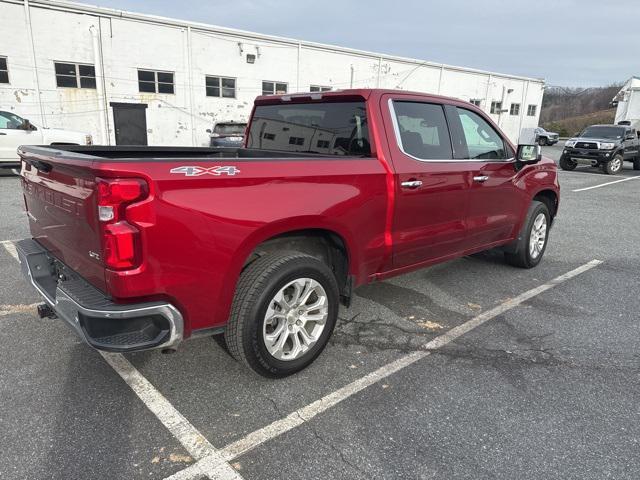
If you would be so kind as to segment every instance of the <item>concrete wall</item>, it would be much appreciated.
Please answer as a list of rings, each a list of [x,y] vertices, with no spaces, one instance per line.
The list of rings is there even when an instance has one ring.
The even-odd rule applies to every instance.
[[[520,103],[520,115],[511,115],[508,111],[492,117],[513,140],[517,140],[520,129],[537,126],[544,87],[544,81],[433,64],[419,60],[406,59],[184,22],[48,0],[30,2],[31,32],[30,38],[25,7],[21,0],[0,0],[0,56],[8,57],[10,84],[0,84],[0,108],[12,110],[42,125],[84,131],[93,134],[96,142],[115,143],[111,102],[145,103],[149,145],[208,145],[207,130],[216,121],[244,121],[249,116],[254,98],[261,93],[263,79],[287,83],[289,93],[309,90],[310,85],[330,86],[335,89],[354,87],[382,87],[437,93],[467,100],[480,98],[482,108],[488,112],[492,101],[503,101],[503,109],[509,109],[511,103]],[[101,64],[104,72],[103,95],[99,89],[57,88],[53,61]],[[174,72],[175,94],[138,93],[137,72],[139,68]],[[237,95],[235,99],[209,97],[205,96],[205,74],[236,78]],[[94,48],[91,26],[98,32],[98,50]],[[535,116],[526,115],[529,104],[537,106]],[[246,54],[256,54],[255,64],[246,63]],[[32,40],[35,54],[35,69],[32,58]]]

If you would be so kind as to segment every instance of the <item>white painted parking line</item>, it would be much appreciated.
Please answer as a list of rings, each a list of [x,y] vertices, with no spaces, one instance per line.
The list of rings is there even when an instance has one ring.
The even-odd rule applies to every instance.
[[[258,446],[291,430],[309,421],[316,416],[355,394],[427,356],[433,351],[446,345],[456,339],[499,315],[548,290],[601,264],[601,260],[593,260],[548,282],[525,292],[483,313],[435,338],[423,346],[424,350],[416,351],[388,364],[300,409],[293,412],[287,416],[249,434],[243,438],[223,448],[220,452],[226,461],[230,461],[252,450]],[[193,479],[207,471],[206,462],[210,460],[206,458],[165,480],[182,480]]]
[[[575,171],[567,171],[558,169],[558,173],[565,175],[575,175],[582,176],[582,178],[588,178],[591,176],[600,176],[604,177],[611,178],[611,175],[606,174],[602,173],[597,173],[591,170],[587,169],[579,169]]]
[[[204,436],[151,384],[123,355],[99,351],[100,353],[109,364],[122,378],[146,406],[174,436],[194,459],[199,460],[206,459],[207,471],[203,473],[213,479],[228,480],[235,480],[242,479],[241,475],[229,465],[218,450],[214,448]],[[214,471],[216,476],[211,476]]]
[[[9,315],[13,314],[28,313],[36,313],[36,308],[39,303],[35,303],[31,304],[5,305],[0,305],[0,317]]]
[[[6,240],[0,242],[7,252],[17,261],[19,261],[17,251],[13,242],[8,240]]]
[[[220,451],[215,448],[149,381],[121,354],[98,351],[107,362],[121,377],[145,405],[172,434],[195,460],[200,461],[204,460],[201,465],[207,469],[201,473],[212,479],[221,480],[243,480],[242,476],[225,461]],[[0,306],[0,316],[34,308],[37,304],[32,305]],[[2,241],[1,243],[4,247],[18,262],[19,260],[13,241]],[[14,307],[5,309],[7,313],[3,313],[2,307]]]
[[[607,186],[636,179],[640,178],[640,176],[637,176],[633,177],[628,177],[618,180],[597,185],[584,188],[576,189],[572,190],[572,192],[578,192],[590,190]]]

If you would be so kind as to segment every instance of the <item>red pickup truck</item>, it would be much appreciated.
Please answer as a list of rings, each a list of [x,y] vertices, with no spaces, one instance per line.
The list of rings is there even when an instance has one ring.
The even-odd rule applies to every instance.
[[[354,287],[426,266],[495,247],[503,248],[507,262],[526,269],[538,265],[545,251],[550,226],[558,210],[559,188],[555,162],[541,157],[538,145],[513,146],[491,119],[475,106],[456,99],[399,91],[366,89],[260,97],[255,102],[243,148],[117,147],[98,146],[20,147],[22,186],[32,237],[16,244],[25,274],[44,298],[39,315],[65,319],[87,343],[98,349],[122,352],[155,348],[174,349],[184,338],[223,333],[230,353],[264,376],[285,376],[308,366],[324,348],[337,320],[339,302],[348,306]]]

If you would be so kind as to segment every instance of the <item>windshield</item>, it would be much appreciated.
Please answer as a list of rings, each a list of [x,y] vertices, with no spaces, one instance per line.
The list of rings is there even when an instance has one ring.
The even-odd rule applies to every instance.
[[[262,105],[256,107],[250,129],[247,147],[252,148],[289,152],[312,153],[341,156],[370,156],[369,133],[365,106],[364,102],[327,102],[312,104],[290,104]]]
[[[581,133],[580,137],[594,138],[615,139],[621,139],[624,134],[624,128],[617,127],[611,126],[591,126],[593,127],[588,127]]]
[[[243,135],[247,124],[241,123],[219,123],[215,125],[213,132],[224,135]]]

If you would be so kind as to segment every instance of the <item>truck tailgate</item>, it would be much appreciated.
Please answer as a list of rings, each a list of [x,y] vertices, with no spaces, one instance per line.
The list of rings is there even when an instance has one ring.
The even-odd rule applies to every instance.
[[[105,284],[104,265],[101,259],[102,246],[97,212],[96,187],[95,177],[92,171],[92,161],[90,157],[76,158],[59,155],[40,155],[29,150],[29,153],[21,152],[22,161],[22,179],[25,202],[32,237],[36,240],[52,254],[99,289],[106,291]]]

